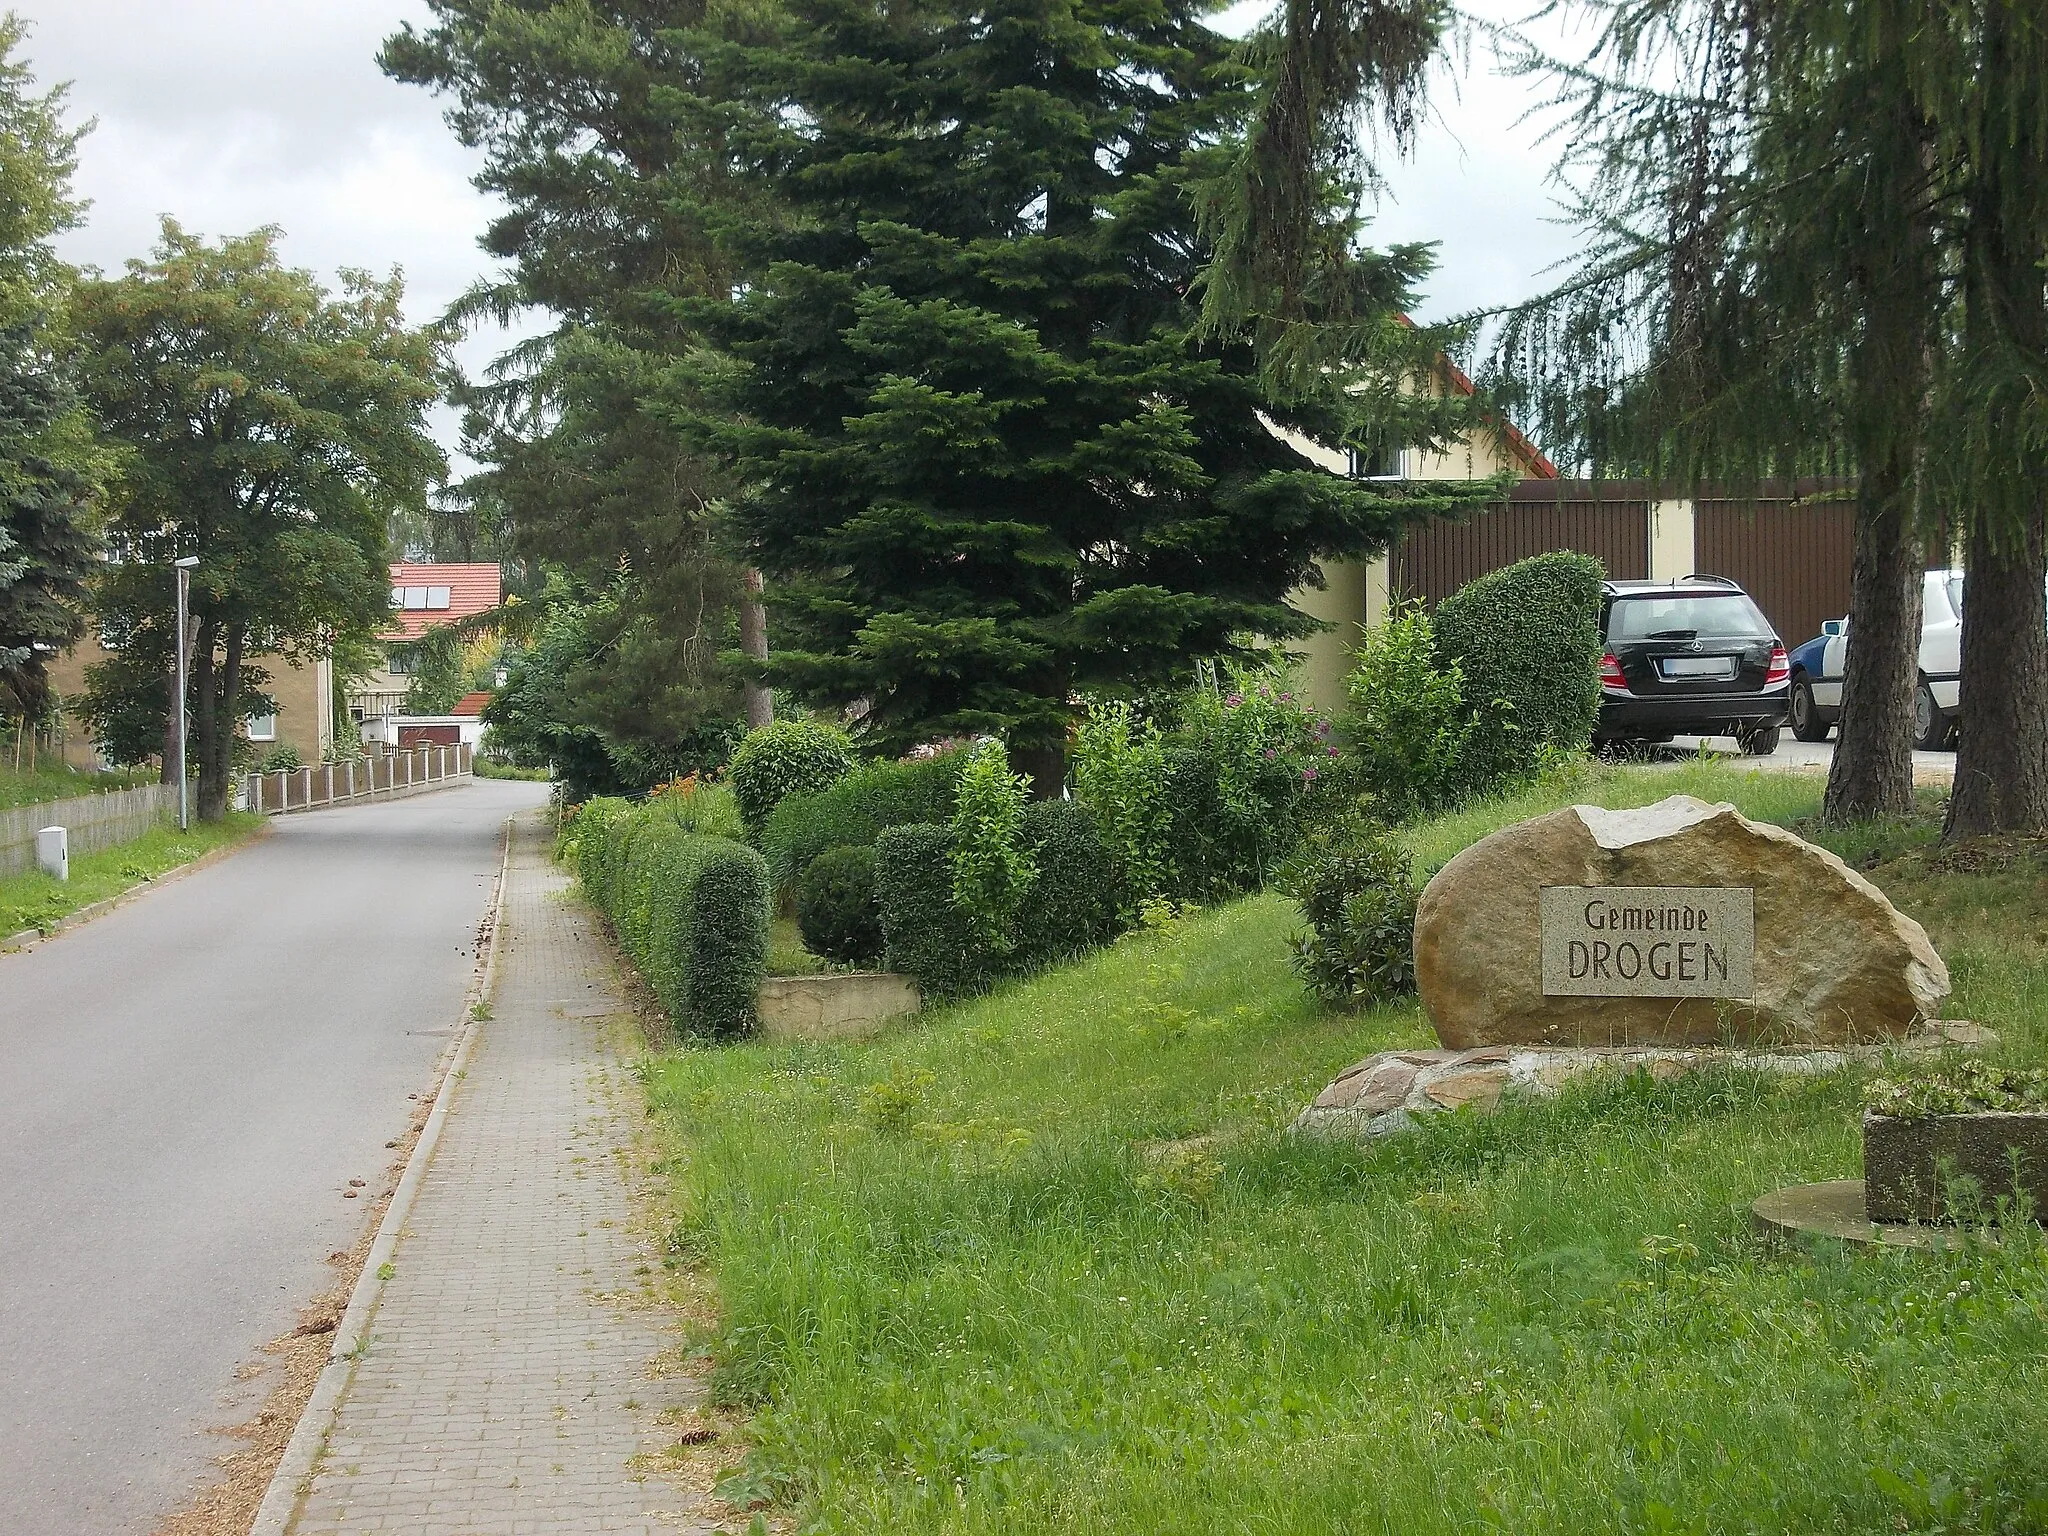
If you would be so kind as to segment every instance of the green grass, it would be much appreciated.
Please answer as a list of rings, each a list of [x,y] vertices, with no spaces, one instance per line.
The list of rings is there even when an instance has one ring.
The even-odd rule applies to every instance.
[[[554,775],[550,767],[531,768],[501,763],[477,757],[472,759],[472,772],[477,777],[490,779],[552,782]]]
[[[158,776],[151,770],[118,770],[99,773],[82,772],[59,766],[45,766],[33,773],[13,768],[10,763],[0,763],[0,810],[155,782]]]
[[[154,879],[219,847],[242,841],[260,829],[266,819],[256,814],[231,812],[219,823],[195,822],[185,834],[168,824],[110,849],[74,856],[70,862],[70,880],[61,883],[39,870],[0,879],[0,939],[28,929],[47,929],[73,912]]]
[[[653,1064],[649,1092],[674,1139],[675,1259],[707,1267],[724,1307],[711,1347],[718,1398],[752,1412],[750,1463],[728,1492],[788,1502],[803,1529],[883,1532],[1994,1531],[2048,1531],[2048,1268],[2036,1243],[1926,1256],[1766,1253],[1751,1232],[1747,1203],[1773,1187],[1856,1172],[1856,1078],[1770,1084],[1739,1074],[1609,1082],[1490,1117],[1446,1116],[1421,1133],[1369,1147],[1291,1139],[1281,1128],[1338,1069],[1372,1050],[1430,1038],[1413,1005],[1346,1017],[1317,1010],[1285,964],[1290,904],[1265,895],[1129,937],[1108,952],[856,1044],[686,1050]],[[1928,920],[1959,978],[1953,1013],[1998,1024],[2013,1054],[2033,1056],[2048,1003],[2047,863],[2031,844],[1969,871],[1944,868],[1914,823],[1842,850],[1899,855],[1876,874]],[[1683,789],[1789,824],[1814,814],[1819,781],[1688,765],[1676,770],[1604,768],[1416,830],[1411,843],[1429,866],[1494,826],[1577,799],[1622,806]]]

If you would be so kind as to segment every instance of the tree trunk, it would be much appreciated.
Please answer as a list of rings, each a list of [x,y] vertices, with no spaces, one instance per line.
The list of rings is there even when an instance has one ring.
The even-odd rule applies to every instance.
[[[201,796],[197,811],[204,818],[204,786],[218,714],[216,696],[217,649],[219,641],[217,622],[210,617],[200,621],[189,680],[192,694],[192,724],[188,734],[190,747],[196,748]]]
[[[1839,730],[1825,794],[1823,818],[1832,825],[1908,814],[1912,804],[1911,736],[1923,575],[1922,543],[1913,530],[1910,471],[1896,453],[1884,464],[1867,467],[1861,479],[1854,543],[1848,638]]]
[[[2033,105],[2037,98],[2023,33],[2038,25],[2027,6],[2003,0],[1983,8],[1977,102],[1983,120],[1971,169],[1964,274],[1966,343],[1982,392],[1969,403],[1986,417],[1980,440],[1997,444],[1996,460],[1973,463],[1977,483],[1965,497],[1969,527],[1961,642],[1960,737],[1944,840],[1996,833],[2041,830],[2048,823],[2048,545],[2044,545],[2043,476],[2048,474],[2031,418],[2038,408],[2033,366],[2048,350],[2048,299],[2043,286],[2042,198],[2035,193],[2045,146]]]
[[[2048,596],[2048,549],[2038,511],[2023,539],[1996,542],[1980,519],[1973,521],[1966,560],[1967,579],[1963,609],[1960,723],[1953,792],[1943,833],[1944,840],[2002,832],[2035,831],[2048,825]]]
[[[243,715],[239,706],[240,682],[246,642],[246,628],[238,623],[227,627],[223,658],[218,675],[218,698],[201,762],[197,798],[201,820],[218,821],[224,817],[230,792],[236,744]]]
[[[763,577],[758,569],[748,569],[745,575],[745,590],[740,607],[740,637],[742,654],[757,662],[765,662],[769,656],[765,609],[762,601]],[[746,724],[751,731],[774,722],[772,691],[767,684],[748,677],[743,684]]]
[[[1037,800],[1059,799],[1064,791],[1065,752],[1063,743],[1042,743],[1034,745],[1019,744],[1010,746],[1009,755],[1013,771],[1028,775],[1031,781],[1031,796]]]

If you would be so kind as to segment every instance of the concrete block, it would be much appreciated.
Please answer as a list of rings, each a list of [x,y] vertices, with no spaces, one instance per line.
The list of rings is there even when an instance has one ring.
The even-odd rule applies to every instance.
[[[759,997],[760,1037],[770,1040],[858,1038],[875,1032],[887,1019],[917,1011],[922,1002],[914,981],[905,974],[887,972],[774,977],[764,980]]]

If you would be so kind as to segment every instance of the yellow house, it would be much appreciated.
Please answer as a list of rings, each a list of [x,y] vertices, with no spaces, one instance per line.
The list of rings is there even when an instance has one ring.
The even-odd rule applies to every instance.
[[[316,763],[327,757],[333,746],[332,663],[324,656],[300,665],[272,655],[257,655],[251,659],[271,674],[266,690],[278,705],[275,714],[250,718],[245,728],[259,755],[284,744],[296,749],[303,762]],[[95,630],[89,630],[85,637],[48,666],[51,685],[66,701],[83,691],[86,668],[102,654]],[[60,751],[70,767],[86,770],[107,766],[101,759],[89,727],[66,706],[60,721]]]
[[[1330,561],[1320,565],[1324,586],[1299,588],[1288,599],[1297,608],[1331,627],[1299,643],[1304,654],[1301,670],[1304,689],[1318,709],[1336,709],[1343,701],[1343,681],[1350,667],[1360,625],[1383,623],[1393,596],[1391,555],[1368,562]],[[1396,480],[1475,480],[1509,473],[1523,479],[1557,479],[1558,471],[1548,458],[1513,425],[1504,421],[1476,428],[1462,440],[1441,450],[1398,448],[1381,463],[1366,463],[1359,454],[1324,446],[1287,429],[1273,428],[1287,443],[1319,466],[1342,476]],[[1439,357],[1434,392],[1473,395],[1474,387],[1468,376],[1447,358]]]

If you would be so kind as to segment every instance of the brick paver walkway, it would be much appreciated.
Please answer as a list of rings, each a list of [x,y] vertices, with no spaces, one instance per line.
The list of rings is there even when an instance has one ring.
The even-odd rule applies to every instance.
[[[602,1015],[621,1007],[609,955],[546,855],[539,823],[519,817],[508,867],[493,1016],[483,1027],[403,1234],[371,1331],[296,1524],[295,1536],[404,1530],[447,1535],[706,1531],[711,1524],[688,1511],[691,1497],[654,1475],[636,1475],[632,1459],[662,1450],[656,1414],[695,1401],[693,1381],[651,1374],[656,1356],[676,1342],[647,1300],[647,1276],[655,1262],[634,1237],[620,1157],[627,1133],[621,1109],[634,1099]]]

